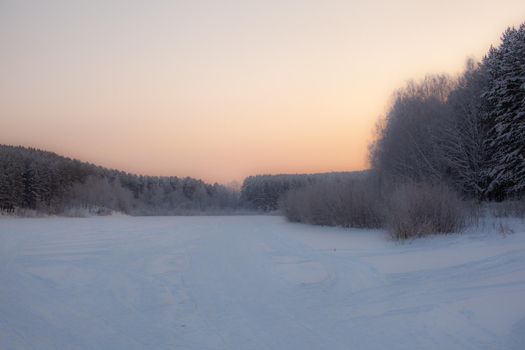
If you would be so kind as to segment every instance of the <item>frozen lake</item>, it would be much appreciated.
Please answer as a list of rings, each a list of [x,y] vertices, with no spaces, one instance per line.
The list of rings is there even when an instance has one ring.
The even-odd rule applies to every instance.
[[[257,216],[233,217],[141,217],[0,219],[0,349],[244,349],[525,349],[525,224],[514,221],[514,233],[505,236],[495,233],[490,225],[464,234],[429,238],[402,244],[390,240],[384,232],[315,227],[286,223],[282,217]]]

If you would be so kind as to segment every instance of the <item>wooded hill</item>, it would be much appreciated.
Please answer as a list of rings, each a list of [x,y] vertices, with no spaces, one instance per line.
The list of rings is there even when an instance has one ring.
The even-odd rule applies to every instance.
[[[239,204],[237,192],[218,184],[209,184],[193,178],[142,176],[102,167],[57,155],[51,152],[17,146],[0,145],[0,208],[4,211],[13,211],[17,208],[29,209],[52,214],[58,214],[81,210],[86,210],[91,214],[104,214],[115,211],[136,215],[155,215],[184,214],[237,208]]]

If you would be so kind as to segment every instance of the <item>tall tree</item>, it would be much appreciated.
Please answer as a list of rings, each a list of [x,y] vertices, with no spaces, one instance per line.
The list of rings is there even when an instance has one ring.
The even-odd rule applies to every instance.
[[[441,144],[448,168],[447,170],[456,189],[467,195],[472,196],[481,200],[485,197],[487,183],[486,178],[486,170],[488,154],[485,142],[488,130],[483,118],[485,105],[481,95],[487,83],[487,79],[484,67],[470,58],[467,62],[465,71],[458,80],[456,88],[452,91],[448,99],[448,103],[451,108],[451,113],[443,124],[442,142]]]
[[[525,23],[517,29],[509,28],[503,33],[501,45],[497,48],[492,48],[484,60],[488,76],[488,83],[483,95],[487,103],[487,111],[485,117],[489,125],[493,126],[490,130],[487,140],[487,144],[492,156],[491,169],[487,172],[490,179],[488,190],[491,196],[495,198],[502,198],[506,196],[522,196],[525,191]]]

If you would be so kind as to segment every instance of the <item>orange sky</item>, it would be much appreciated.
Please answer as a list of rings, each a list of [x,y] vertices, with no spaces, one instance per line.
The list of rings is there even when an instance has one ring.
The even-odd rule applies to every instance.
[[[143,174],[191,176],[211,181],[227,182],[258,173],[311,172],[354,170],[366,167],[366,154],[375,121],[384,110],[391,93],[408,79],[421,77],[426,73],[459,73],[468,55],[480,58],[508,25],[516,25],[525,20],[525,1],[446,0],[436,1],[310,1],[306,0],[228,1],[0,1],[0,143],[33,146],[106,166]]]

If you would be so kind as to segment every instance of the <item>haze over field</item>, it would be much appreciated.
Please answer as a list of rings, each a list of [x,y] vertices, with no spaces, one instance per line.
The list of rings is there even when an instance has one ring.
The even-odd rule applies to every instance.
[[[525,13],[525,3],[519,0],[493,1],[442,1],[433,3],[409,0],[399,1],[228,1],[154,2],[106,1],[74,2],[11,1],[1,0],[0,5],[0,125],[0,142],[41,148],[110,167],[143,174],[188,176],[223,182],[259,173],[342,171],[365,169],[367,147],[376,118],[385,111],[391,92],[410,78],[418,78],[430,72],[459,73],[470,54],[479,59],[507,26],[520,24]]]

